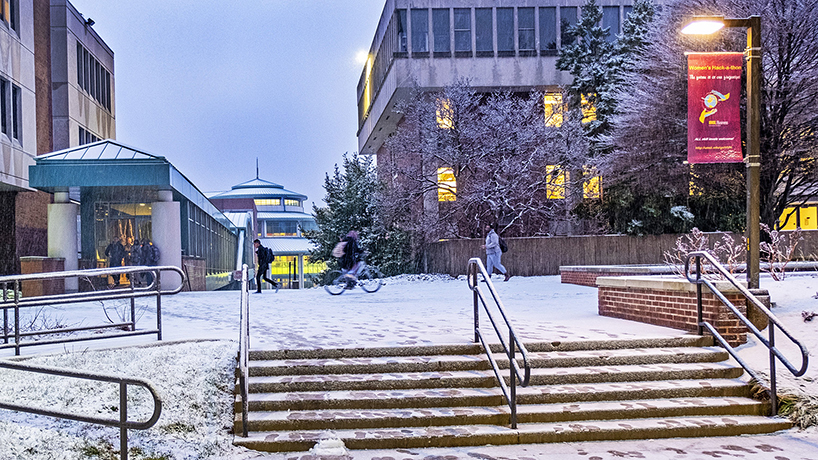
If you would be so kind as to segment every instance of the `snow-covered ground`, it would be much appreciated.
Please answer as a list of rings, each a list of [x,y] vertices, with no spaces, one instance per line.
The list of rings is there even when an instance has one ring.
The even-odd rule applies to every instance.
[[[264,454],[234,447],[231,436],[233,371],[238,345],[239,292],[189,292],[162,299],[163,343],[146,336],[24,348],[22,354],[29,363],[146,378],[156,386],[163,400],[163,414],[155,427],[145,431],[130,431],[129,440],[133,459],[185,459],[316,458],[335,453],[340,449],[286,455]],[[316,348],[405,345],[470,342],[472,335],[472,304],[465,280],[438,276],[404,276],[391,279],[378,293],[368,294],[359,289],[331,297],[321,289],[268,291],[250,297],[251,343],[252,348]],[[513,277],[507,284],[495,279],[501,299],[523,339],[541,341],[679,335],[681,331],[597,316],[597,289],[559,283],[559,277]],[[757,442],[760,457],[744,452],[746,458],[779,458],[777,445],[798,446],[798,452],[814,452],[818,460],[818,433],[813,429],[746,438],[741,442],[725,438],[702,440],[664,440],[660,442],[576,443],[548,447],[516,446],[350,453],[355,458],[546,458],[637,458],[715,458],[707,452],[732,452],[728,447],[738,443],[746,450]],[[117,429],[0,410],[0,459],[109,459],[120,444]],[[65,380],[0,369],[0,402],[37,404],[48,408],[117,418],[118,394],[114,385],[73,384]],[[811,350],[818,349],[818,320],[803,322],[801,311],[818,311],[818,273],[790,275],[781,283],[763,277],[761,286],[770,290],[778,318]],[[123,302],[96,303],[49,307],[38,312],[38,321],[72,326],[97,324],[109,317],[116,318],[127,305]],[[813,366],[803,379],[791,379],[779,370],[779,386],[804,395],[818,396],[818,366]],[[129,395],[130,420],[145,420],[150,410],[147,392],[138,390]],[[742,356],[758,369],[767,369],[768,356],[753,339],[739,349]],[[157,323],[153,301],[138,301],[139,328],[149,328]],[[0,350],[0,359],[13,357],[12,350]],[[790,351],[780,334],[776,338],[784,350]],[[801,365],[798,356],[790,353],[796,366]],[[670,456],[669,452],[687,452],[682,456]]]

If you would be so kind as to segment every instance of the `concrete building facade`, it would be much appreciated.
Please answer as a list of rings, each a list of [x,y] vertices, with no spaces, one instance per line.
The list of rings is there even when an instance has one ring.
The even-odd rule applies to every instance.
[[[91,27],[94,22],[85,19],[67,0],[0,0],[0,214],[4,217],[0,228],[0,274],[20,273],[20,256],[48,256],[48,235],[47,224],[48,206],[53,200],[52,194],[34,190],[29,183],[29,166],[33,165],[35,156],[99,139],[115,137],[113,53]],[[87,57],[80,49],[88,50]]]
[[[395,131],[401,117],[395,111],[396,104],[414,88],[434,91],[465,78],[479,92],[505,91],[528,92],[533,89],[557,92],[560,86],[571,82],[571,75],[556,69],[558,51],[570,38],[565,31],[580,18],[582,0],[520,0],[513,2],[485,0],[456,1],[446,0],[387,0],[357,88],[358,112],[358,143],[361,154],[378,154],[386,138]],[[610,28],[610,39],[614,40],[631,9],[630,0],[598,0],[603,12],[602,26]]]

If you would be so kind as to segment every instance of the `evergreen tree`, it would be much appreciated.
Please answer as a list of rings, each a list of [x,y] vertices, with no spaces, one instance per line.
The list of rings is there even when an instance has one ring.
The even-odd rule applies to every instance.
[[[571,110],[583,110],[586,131],[592,139],[608,130],[609,118],[614,109],[614,101],[609,98],[609,90],[611,75],[610,63],[614,52],[614,43],[607,38],[610,32],[609,28],[601,28],[602,10],[595,0],[587,0],[583,6],[580,21],[569,29],[567,35],[574,38],[572,44],[562,47],[557,63],[557,68],[570,73],[573,77],[572,83],[567,86],[567,103]]]
[[[378,216],[377,197],[381,188],[374,167],[372,158],[354,153],[350,156],[343,155],[342,170],[336,164],[333,176],[326,174],[324,186],[326,207],[312,206],[318,230],[306,232],[306,237],[317,246],[310,253],[311,260],[318,262],[327,262],[331,270],[337,268],[337,259],[331,255],[336,244],[351,230],[359,231],[359,243],[368,253],[367,262],[380,268],[384,274],[389,275],[411,271],[411,264],[407,264],[408,244],[408,237],[402,232],[382,224]]]

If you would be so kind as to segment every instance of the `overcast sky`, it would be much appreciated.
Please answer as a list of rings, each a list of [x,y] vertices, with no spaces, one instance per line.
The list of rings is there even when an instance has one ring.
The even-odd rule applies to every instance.
[[[145,0],[137,2],[102,0],[69,0],[85,17],[95,20],[94,28],[115,54],[117,140],[153,154],[164,156],[204,192],[224,190],[255,177],[255,161],[258,156],[260,177],[309,196],[308,201],[323,205],[323,178],[346,153],[357,151],[356,88],[363,66],[358,57],[369,49],[385,0]]]

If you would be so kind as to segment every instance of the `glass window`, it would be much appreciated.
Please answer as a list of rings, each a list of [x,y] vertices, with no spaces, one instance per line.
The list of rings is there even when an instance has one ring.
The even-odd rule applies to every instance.
[[[297,236],[298,226],[298,221],[266,221],[266,237],[287,236]]]
[[[602,26],[604,30],[605,28],[609,29],[606,40],[610,42],[614,41],[620,32],[620,17],[619,6],[603,6]]]
[[[514,19],[513,8],[497,8],[496,12],[497,16],[497,42],[498,52],[502,55],[507,55],[511,52],[512,56],[515,49],[514,44]]]
[[[452,129],[454,126],[454,116],[449,99],[438,99],[436,102],[436,121],[439,128],[444,129]]]
[[[428,20],[428,9],[411,9],[411,29],[412,53],[420,53],[429,51],[428,34],[429,27]]]
[[[438,173],[438,201],[456,201],[456,180],[454,174],[453,169],[449,167],[444,167],[442,168],[438,168],[437,175]]]
[[[532,6],[525,8],[518,8],[518,31],[519,49],[521,50],[533,51],[535,48],[535,10]]]
[[[432,9],[433,23],[434,45],[434,51],[448,53],[451,51],[450,36],[450,22],[449,9]]]
[[[17,4],[19,0],[9,0],[9,20],[11,29],[19,33],[17,13],[18,9],[18,5]]]
[[[82,87],[84,79],[83,51],[83,47],[77,42],[77,59],[76,63],[77,69],[77,82],[78,86]]]
[[[631,13],[633,9],[633,7],[629,5],[625,5],[627,6],[623,6],[624,10],[624,17],[626,21],[628,17]]]
[[[600,199],[602,195],[601,178],[597,171],[594,168],[585,166],[583,173],[584,178],[583,185],[583,197],[587,199]]]
[[[455,49],[456,52],[471,52],[472,47],[471,30],[471,10],[468,8],[454,8],[454,27]]]
[[[549,127],[560,127],[563,122],[563,113],[562,94],[558,92],[550,92],[544,94],[544,107],[545,125]]]
[[[397,45],[396,52],[407,52],[407,14],[405,9],[399,9],[396,11]]]
[[[493,55],[494,48],[493,45],[493,25],[492,8],[475,8],[476,51],[479,53],[489,54]]]
[[[568,30],[569,28],[577,23],[577,7],[560,7],[559,11],[560,15],[560,23],[561,45],[562,47],[567,46],[572,44],[574,40],[573,36],[569,35]]]
[[[565,190],[568,177],[568,173],[559,166],[555,165],[548,165],[546,168],[546,198],[551,200],[556,199],[565,199]]]
[[[275,198],[271,199],[254,199],[254,204],[257,206],[280,206],[281,204],[281,199],[279,198]]]
[[[8,98],[7,94],[9,89],[9,82],[4,79],[0,79],[0,130],[2,130],[2,133],[7,135],[9,134],[8,125]]]
[[[301,201],[293,199],[285,199],[285,206],[300,207],[301,205]]]
[[[12,85],[11,101],[12,105],[12,137],[17,140],[20,140],[21,136],[21,122],[22,118],[21,109],[21,89],[15,85]]]
[[[542,7],[539,9],[540,31],[540,49],[543,51],[556,50],[557,46],[556,7]]]

